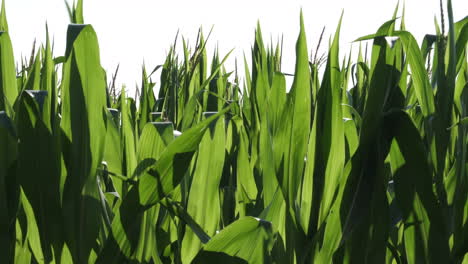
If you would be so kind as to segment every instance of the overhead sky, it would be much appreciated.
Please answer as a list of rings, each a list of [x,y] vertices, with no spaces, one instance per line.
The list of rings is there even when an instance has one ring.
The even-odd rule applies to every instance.
[[[101,54],[101,63],[109,75],[120,62],[118,84],[126,84],[130,91],[140,82],[143,60],[148,69],[163,63],[169,47],[173,42],[177,31],[194,44],[198,29],[202,25],[205,36],[214,24],[213,32],[208,47],[208,55],[212,54],[214,46],[218,45],[221,57],[230,50],[235,49],[227,63],[227,68],[232,70],[235,56],[241,61],[244,51],[249,59],[256,22],[260,21],[265,40],[284,37],[283,72],[293,72],[295,59],[294,54],[294,47],[299,29],[299,13],[302,7],[304,17],[309,50],[314,49],[323,27],[326,27],[324,38],[326,45],[330,36],[334,33],[342,11],[344,12],[341,34],[341,54],[347,53],[352,45],[355,51],[360,46],[351,42],[361,36],[374,33],[380,25],[391,18],[398,0],[328,0],[324,1],[302,0],[239,0],[235,1],[215,0],[181,0],[167,1],[145,0],[84,0],[84,15],[85,23],[92,24],[98,36]],[[54,37],[54,56],[64,55],[66,40],[66,33],[69,17],[63,0],[6,0],[7,17],[16,60],[19,61],[21,57],[29,56],[34,38],[40,43],[45,41],[45,25],[47,20],[50,34]],[[415,35],[419,43],[425,34],[435,34],[434,17],[440,20],[439,0],[407,0],[405,4],[406,11],[405,20],[406,28]],[[468,15],[468,0],[453,0],[455,22]],[[447,0],[443,0],[445,9]]]

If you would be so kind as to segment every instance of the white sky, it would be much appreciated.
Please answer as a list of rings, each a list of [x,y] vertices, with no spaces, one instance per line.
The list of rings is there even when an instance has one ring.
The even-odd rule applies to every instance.
[[[326,27],[322,49],[327,46],[329,37],[334,33],[342,10],[344,14],[341,36],[341,54],[348,53],[352,41],[361,36],[374,33],[382,23],[390,19],[398,0],[328,0],[324,1],[302,0],[279,1],[275,0],[239,0],[235,1],[217,0],[179,0],[173,1],[129,0],[84,0],[84,18],[86,23],[92,24],[98,35],[101,54],[101,63],[110,76],[120,62],[118,84],[125,83],[130,90],[140,84],[141,66],[144,60],[149,72],[158,64],[163,63],[169,47],[173,42],[177,29],[193,45],[199,27],[203,26],[205,37],[213,24],[214,28],[208,47],[208,54],[210,58],[215,45],[219,45],[221,58],[231,49],[235,49],[227,63],[227,71],[234,70],[234,57],[241,63],[244,51],[250,62],[250,48],[252,44],[257,20],[260,20],[265,42],[271,38],[275,41],[282,35],[284,36],[283,71],[293,73],[295,58],[294,48],[299,28],[299,13],[301,6],[303,11],[309,50],[315,49],[322,27]],[[7,17],[15,54],[15,58],[18,62],[22,56],[29,56],[34,38],[39,43],[45,41],[45,23],[48,22],[50,34],[55,38],[54,56],[60,56],[64,54],[66,42],[66,33],[69,17],[63,0],[6,0]],[[426,33],[434,33],[434,16],[440,17],[439,0],[406,0],[406,27],[420,42]],[[453,0],[455,22],[468,15],[468,0]],[[239,63],[239,69],[243,69],[243,64]],[[359,44],[353,44],[355,51]]]

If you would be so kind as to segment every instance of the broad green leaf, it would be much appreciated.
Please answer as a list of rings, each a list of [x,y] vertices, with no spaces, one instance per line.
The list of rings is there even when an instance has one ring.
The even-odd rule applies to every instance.
[[[219,190],[225,157],[225,119],[221,117],[205,132],[198,148],[197,159],[194,172],[192,177],[190,189],[188,195],[187,211],[209,236],[213,236],[218,228],[221,221],[221,213],[220,194]],[[182,244],[182,259],[183,263],[189,263],[195,256],[201,247],[201,242],[194,232],[189,229],[185,232]]]
[[[52,50],[49,37],[48,28],[46,25],[46,41],[45,48],[42,49],[42,57],[41,80],[40,89],[46,91],[48,95],[46,98],[44,105],[43,118],[47,125],[54,133],[58,133],[58,126],[59,126],[56,115],[58,111],[58,99],[56,79],[57,75],[55,71],[54,64],[52,56]]]
[[[24,223],[23,225],[19,222],[23,222],[18,219],[16,222],[16,239],[14,262],[12,259],[11,262],[18,263],[31,263],[32,257],[32,253],[29,247],[29,243],[25,237],[26,234],[23,235],[23,230],[21,229],[26,229],[26,227]],[[22,220],[26,222],[26,219]]]
[[[143,129],[143,131],[139,141],[138,150],[138,160],[140,163],[149,159],[154,160],[157,162],[167,146],[174,140],[174,136],[173,132],[174,128],[172,123],[168,122],[156,122],[152,123],[148,123]],[[153,223],[157,221],[159,210],[159,206],[154,206],[142,213],[141,222],[138,243],[133,254],[133,258],[140,262],[148,262],[152,257],[156,243],[156,229]],[[120,213],[124,213],[124,211],[120,211]]]
[[[297,195],[296,190],[299,188],[304,168],[304,159],[306,155],[308,138],[311,125],[311,114],[310,73],[308,61],[308,51],[303,17],[301,11],[300,20],[300,31],[296,46],[296,61],[294,81],[288,96],[288,101],[289,112],[292,116],[286,117],[291,119],[290,135],[291,141],[288,147],[286,159],[287,159],[287,175],[284,175],[285,178],[279,180],[283,190],[285,198],[290,207],[293,205]]]
[[[83,0],[78,0],[78,1],[75,7],[74,6],[73,15],[73,23],[78,24],[84,24],[83,11]]]
[[[0,16],[0,31],[8,32],[8,25],[6,13],[5,4],[6,0],[3,0],[2,3],[1,11]]]
[[[426,117],[434,113],[435,109],[432,89],[429,82],[429,79],[424,67],[424,62],[422,58],[421,53],[415,40],[411,33],[404,31],[395,31],[392,35],[399,37],[401,41],[406,52],[408,62],[411,69],[413,83],[415,91],[423,113]]]
[[[215,264],[217,263],[232,264],[247,264],[248,262],[242,258],[231,256],[225,253],[221,252],[202,251],[204,252],[200,252],[196,259],[192,262],[190,263],[195,264],[207,264],[211,263]]]
[[[27,221],[27,227],[26,236],[27,240],[32,252],[35,259],[38,263],[45,263],[45,261],[42,250],[41,241],[41,237],[38,228],[36,217],[34,214],[33,209],[28,199],[21,189],[21,197],[22,207],[26,215]]]
[[[17,179],[22,188],[22,191],[29,201],[34,219],[34,226],[37,221],[38,234],[38,238],[42,246],[41,256],[44,262],[49,262],[54,258],[52,248],[58,251],[63,243],[61,218],[60,173],[61,166],[60,153],[57,136],[52,134],[52,131],[47,127],[50,119],[44,119],[44,111],[50,110],[45,108],[45,103],[47,100],[47,91],[29,90],[25,90],[20,97],[19,107],[17,115],[17,124],[19,141],[18,148],[18,169]],[[38,253],[34,252],[36,259]],[[29,214],[27,218],[32,218]]]
[[[252,201],[256,199],[258,191],[254,178],[253,169],[251,164],[248,150],[249,146],[249,139],[244,125],[240,119],[232,120],[236,125],[238,135],[239,135],[237,163],[237,192],[240,197],[245,197],[247,200]],[[238,198],[239,203],[242,199],[245,203],[246,202],[244,199]]]
[[[135,118],[132,114],[132,101],[127,98],[126,94],[124,89],[122,89],[120,98],[120,102],[122,125],[121,129],[123,145],[124,159],[125,160],[123,172],[127,177],[131,177],[137,166],[137,157],[136,153],[137,149],[137,134],[135,126],[136,126]]]
[[[304,174],[302,181],[302,196],[300,202],[300,209],[301,207],[300,215],[301,225],[306,235],[312,234],[310,233],[317,228],[314,226],[316,219],[312,221],[311,217],[315,217],[312,214],[313,206],[313,202],[318,202],[317,199],[314,199],[314,190],[317,190],[317,188],[314,184],[314,174],[316,155],[315,157],[317,141],[316,139],[317,131],[317,125],[313,123],[312,129],[310,133],[308,144],[308,150],[307,155],[305,159],[306,164]]]
[[[270,249],[272,242],[272,230],[271,223],[257,218],[249,217],[245,217],[236,221],[222,230],[208,242],[198,254],[192,263],[215,263],[216,258],[227,261],[230,263],[250,263],[255,264],[266,263],[270,263],[271,259],[265,257]],[[236,258],[239,258],[244,260],[247,262],[242,262]],[[231,256],[235,258],[230,258],[225,255]]]
[[[464,60],[464,58],[466,62],[467,50],[466,45],[468,41],[468,22],[463,23],[460,24],[462,25],[458,35],[458,38],[456,40],[456,52],[455,57],[455,59],[459,60],[455,63],[457,63],[456,72],[458,73],[460,70],[462,66]],[[464,20],[468,21],[466,18]],[[457,24],[456,22],[455,27]]]
[[[129,193],[125,197],[112,222],[112,237],[107,239],[103,252],[99,257],[98,262],[112,262],[130,260],[148,263],[153,256],[156,245],[156,228],[153,223],[157,221],[159,210],[159,206],[153,206],[146,208],[141,207],[138,195],[137,186],[133,186]],[[138,161],[142,164],[148,163],[148,165],[138,166],[133,175],[136,179],[144,177],[148,170],[160,157],[164,150],[174,139],[172,123],[166,122],[155,122],[146,124],[142,131],[138,146]]]
[[[109,109],[106,111],[107,119],[107,130],[105,148],[103,156],[103,160],[106,164],[109,171],[114,174],[123,175],[127,173],[123,171],[125,167],[124,164],[122,134],[119,126],[120,120],[120,112],[116,109]],[[123,189],[124,187],[121,181],[118,180],[114,182],[117,192],[121,197],[124,193]],[[116,114],[116,118],[112,116]]]
[[[339,62],[339,40],[341,24],[341,17],[328,54],[328,59],[322,83],[317,96],[317,102],[314,117],[314,121],[312,130],[315,131],[317,140],[315,146],[314,154],[315,160],[313,182],[313,189],[308,191],[313,197],[311,205],[314,211],[311,219],[313,228],[317,230],[327,217],[330,212],[334,197],[342,177],[344,164],[345,152],[344,124],[342,115],[341,96],[341,76]]]
[[[283,109],[286,102],[286,83],[285,76],[281,73],[275,72],[272,80],[271,93],[269,97],[269,104],[268,106],[270,110],[266,113],[269,117],[269,125],[274,134],[278,128],[281,124],[281,120],[280,120]]]
[[[285,225],[285,233],[283,239],[285,242],[287,261],[292,262],[302,254],[300,246],[298,247],[300,239],[303,235],[300,231],[297,221],[300,217],[298,209],[296,205],[296,199],[301,199],[300,189],[305,165],[305,160],[307,153],[307,146],[311,124],[311,110],[312,106],[311,97],[311,75],[309,67],[307,45],[303,18],[301,10],[300,19],[300,30],[296,45],[296,62],[294,80],[290,91],[287,96],[286,103],[281,117],[282,121],[281,127],[276,132],[269,140],[274,143],[264,142],[271,145],[271,152],[275,162],[276,176],[286,204]],[[261,133],[264,133],[265,128],[265,124],[261,124]],[[275,189],[270,187],[271,194],[273,196]],[[262,153],[260,153],[260,159],[262,159]]]
[[[335,207],[329,211],[330,215],[325,228],[324,244],[317,258],[323,262],[330,262],[339,244],[344,243],[345,258],[356,259],[361,259],[371,262],[382,262],[385,256],[377,252],[373,252],[375,248],[380,249],[385,247],[386,233],[372,226],[386,225],[379,216],[385,214],[387,204],[385,196],[380,195],[385,184],[383,176],[383,164],[386,156],[385,149],[385,139],[382,135],[383,119],[383,112],[386,102],[386,96],[391,90],[396,80],[393,68],[387,65],[387,47],[385,39],[381,37],[376,37],[373,44],[371,67],[371,78],[362,116],[362,121],[359,142],[356,151],[346,166],[342,178],[335,186],[340,186]],[[381,26],[375,35],[380,35],[391,30],[394,21],[389,21]],[[324,195],[329,195],[325,189]]]
[[[404,160],[404,164],[395,172],[396,198],[399,205],[402,210],[405,227],[405,248],[409,263],[418,263],[422,262],[431,263],[438,263],[446,261],[450,259],[448,239],[444,217],[440,205],[433,192],[432,179],[429,166],[426,159],[424,146],[418,132],[409,118],[404,112],[397,112],[387,117],[394,129],[393,132],[401,154]]]
[[[140,183],[138,189],[142,205],[147,206],[155,204],[173,190],[185,174],[189,166],[191,160],[201,141],[205,131],[208,129],[210,123],[230,110],[230,106],[222,111],[208,118],[185,132],[167,147],[152,170],[151,175],[148,174],[140,179]],[[177,167],[173,165],[177,163]]]
[[[411,69],[414,88],[424,116],[427,117],[433,114],[435,110],[434,97],[427,73],[424,66],[424,61],[420,50],[415,39],[412,34],[406,31],[394,31],[392,32],[383,30],[376,34],[362,37],[355,41],[359,41],[373,39],[377,37],[397,36],[402,43],[407,56],[408,63]],[[392,20],[386,23],[394,23],[394,21]]]
[[[13,55],[13,50],[9,34],[10,33],[2,31],[4,32],[0,32],[0,111],[5,111],[10,117],[14,117],[13,106],[18,95],[18,90],[16,81],[15,66],[15,61]]]
[[[206,119],[193,128],[186,131],[179,137],[170,143],[161,154],[153,153],[153,147],[159,139],[154,137],[157,133],[156,128],[153,124],[147,124],[139,147],[145,146],[146,150],[142,150],[141,155],[143,167],[137,169],[135,173],[140,180],[137,185],[133,186],[123,201],[112,222],[112,236],[107,240],[102,253],[98,258],[97,263],[113,263],[117,261],[122,261],[130,259],[138,248],[149,246],[145,244],[145,239],[150,237],[144,232],[146,228],[155,228],[149,223],[153,223],[148,218],[154,220],[155,214],[148,216],[148,211],[153,211],[155,207],[156,203],[158,203],[178,185],[189,168],[191,157],[196,150],[201,141],[204,134],[212,122],[229,110],[229,107],[221,112]],[[167,139],[166,127],[160,135]],[[178,163],[177,169],[171,165],[177,161],[183,161],[183,163]],[[180,154],[190,155],[183,159],[177,159]],[[158,161],[155,156],[153,158],[146,155],[160,155]],[[147,226],[142,227],[140,223],[147,223]]]
[[[61,127],[63,131],[63,150],[65,163],[68,173],[64,187],[63,206],[66,225],[65,230],[69,248],[75,262],[84,262],[88,260],[94,242],[99,232],[99,225],[102,214],[96,176],[103,156],[106,132],[106,86],[104,73],[100,64],[99,48],[96,33],[90,25],[72,25],[68,27],[66,56],[67,60],[63,68],[62,93],[62,118]]]
[[[276,170],[275,172],[276,167],[280,167],[275,163],[275,158],[274,153],[275,145],[281,146],[280,142],[273,139],[272,133],[268,127],[268,122],[266,118],[260,125],[259,159],[261,168],[262,178],[262,189],[263,201],[266,207],[272,202],[274,194],[278,189],[278,187],[281,187],[278,182],[277,175]],[[277,153],[283,157],[282,150]]]

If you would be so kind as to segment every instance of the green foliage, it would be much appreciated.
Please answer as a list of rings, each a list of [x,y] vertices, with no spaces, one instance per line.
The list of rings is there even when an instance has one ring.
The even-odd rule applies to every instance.
[[[255,31],[251,66],[244,60],[245,80],[239,80],[237,71],[226,71],[224,64],[230,53],[221,58],[215,50],[209,68],[205,37],[200,29],[193,51],[185,39],[175,41],[163,63],[150,72],[143,66],[141,86],[135,98],[129,97],[124,87],[117,93],[115,86],[106,84],[106,75],[100,63],[98,39],[92,25],[83,25],[83,0],[70,6],[66,3],[70,18],[65,55],[54,59],[48,34],[45,42],[15,76],[14,58],[3,1],[0,22],[0,263],[298,263],[468,263],[468,81],[467,44],[468,18],[454,22],[451,1],[447,2],[448,32],[436,28],[437,35],[426,35],[420,47],[412,34],[405,30],[404,14],[397,20],[398,6],[390,20],[379,27],[376,33],[361,37],[357,41],[373,41],[369,60],[360,45],[356,63],[350,54],[339,56],[340,20],[325,57],[326,63],[323,71],[321,58],[310,61],[302,12],[299,21],[299,34],[296,44],[296,64],[292,86],[288,90],[285,73],[281,71],[281,43],[264,44],[260,23]],[[151,76],[160,69],[158,87]],[[184,52],[180,56],[175,52],[180,41]]]

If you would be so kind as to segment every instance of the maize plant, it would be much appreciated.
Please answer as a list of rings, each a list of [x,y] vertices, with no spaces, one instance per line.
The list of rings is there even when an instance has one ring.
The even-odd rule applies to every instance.
[[[340,20],[323,59],[311,59],[306,41],[306,32],[301,11],[292,86],[287,88],[287,75],[281,71],[281,43],[264,43],[260,25],[256,28],[250,63],[244,58],[245,76],[240,79],[237,67],[229,72],[223,64],[230,55],[220,56],[217,49],[209,59],[206,48],[207,39],[200,29],[194,48],[177,38],[163,63],[150,72],[143,65],[141,84],[134,99],[125,88],[115,87],[115,77],[109,82],[101,65],[98,38],[92,26],[84,23],[82,0],[67,6],[71,23],[68,27],[65,55],[54,56],[49,38],[16,67],[3,1],[0,19],[0,263],[149,263],[157,264],[224,263],[297,263],[468,263],[468,64],[467,59],[468,17],[454,22],[451,1],[447,1],[447,21],[436,22],[436,34],[427,34],[420,45],[405,27],[405,15],[396,8],[392,18],[380,26],[375,33],[359,38],[355,41],[370,46],[370,53],[360,47],[355,60],[353,54],[340,55]],[[177,53],[177,45],[182,45],[182,54]]]

